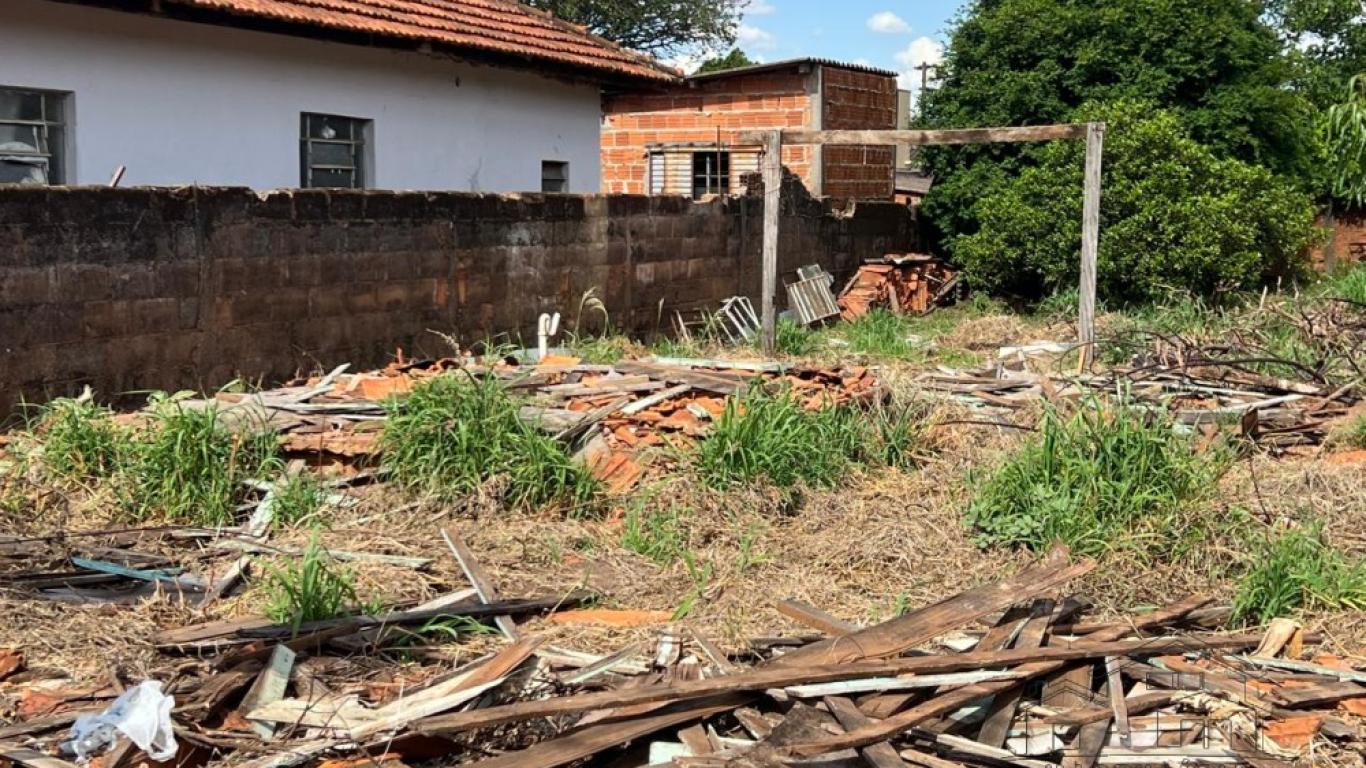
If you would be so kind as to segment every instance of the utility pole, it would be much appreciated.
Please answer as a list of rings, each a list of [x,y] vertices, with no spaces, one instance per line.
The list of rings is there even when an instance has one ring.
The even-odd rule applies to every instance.
[[[921,75],[921,91],[925,90],[928,86],[929,74],[932,69],[937,73],[939,66],[925,62],[914,67]]]

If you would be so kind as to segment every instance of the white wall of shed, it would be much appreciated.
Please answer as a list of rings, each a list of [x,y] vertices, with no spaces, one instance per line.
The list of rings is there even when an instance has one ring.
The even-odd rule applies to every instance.
[[[596,193],[600,183],[600,90],[594,85],[569,83],[531,73],[399,52],[179,21],[38,0],[0,1],[0,86],[73,92],[67,183],[103,184],[121,164],[128,168],[123,185],[237,185],[263,189],[300,186],[300,116],[303,111],[373,119],[373,172],[366,185],[374,188],[501,192],[540,191],[542,160],[569,161],[571,192]]]

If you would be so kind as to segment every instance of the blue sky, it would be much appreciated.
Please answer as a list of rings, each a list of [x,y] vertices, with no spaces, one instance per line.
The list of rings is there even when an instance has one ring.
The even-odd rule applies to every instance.
[[[911,68],[923,61],[938,61],[948,23],[965,0],[751,0],[740,30],[739,46],[753,58],[769,61],[806,56],[812,56],[861,63],[904,73],[903,86],[919,85],[919,76]]]

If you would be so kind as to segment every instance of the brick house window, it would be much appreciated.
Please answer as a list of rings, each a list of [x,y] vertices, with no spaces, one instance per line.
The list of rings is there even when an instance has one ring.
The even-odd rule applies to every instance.
[[[692,156],[692,198],[698,199],[711,194],[729,195],[730,187],[730,153],[723,151],[694,152]]]
[[[647,187],[649,194],[689,196],[695,199],[711,194],[731,194],[740,192],[745,176],[759,171],[760,149],[725,145],[719,149],[714,145],[657,145],[649,150]]]
[[[0,87],[0,184],[61,184],[66,182],[66,116],[70,94],[56,92]]]
[[[542,161],[542,193],[567,193],[569,189],[569,163],[561,161]]]
[[[367,185],[370,138],[373,124],[371,120],[339,116],[304,113],[301,118],[301,188],[363,188]]]

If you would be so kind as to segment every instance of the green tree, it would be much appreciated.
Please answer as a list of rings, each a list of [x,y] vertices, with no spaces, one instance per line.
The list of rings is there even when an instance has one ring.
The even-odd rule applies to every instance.
[[[1071,121],[1081,104],[1138,98],[1172,111],[1196,140],[1211,147],[1218,155],[1256,163],[1303,180],[1311,177],[1315,150],[1313,108],[1302,96],[1285,87],[1297,72],[1286,54],[1286,42],[1268,12],[1268,0],[972,0],[952,31],[939,89],[925,93],[922,122],[933,128],[1026,125]],[[1044,149],[1033,145],[934,149],[923,154],[927,168],[938,180],[923,209],[928,220],[943,232],[946,244],[979,228],[972,204],[982,191],[1030,166]]]
[[[1298,69],[1294,86],[1318,107],[1325,108],[1337,102],[1344,86],[1351,77],[1366,72],[1366,24],[1362,20],[1366,12],[1360,0],[1270,0],[1270,16],[1282,32],[1290,57]]]
[[[1332,197],[1354,207],[1366,207],[1366,72],[1350,79],[1345,100],[1329,108],[1325,122],[1328,153],[1328,171]]]
[[[1156,109],[1150,102],[1124,100],[1110,105],[1087,105],[1077,112],[1077,118],[1107,122],[1097,292],[1112,305],[1145,301],[1160,297],[1170,286],[1207,294],[1250,288],[1275,277],[1296,275],[1302,268],[1302,252],[1315,236],[1313,198],[1263,167],[1220,156],[1191,138],[1177,111]],[[996,293],[1033,300],[1076,285],[1078,277],[1084,156],[1081,142],[1057,142],[1041,150],[1037,164],[1012,177],[1001,177],[982,190],[971,213],[982,222],[979,231],[958,237],[954,250],[973,283]]]
[[[729,53],[723,56],[714,57],[706,60],[698,67],[697,74],[729,70],[753,65],[757,63],[749,58],[740,48],[733,48]]]
[[[734,42],[741,13],[748,0],[525,0],[529,5],[549,12],[562,19],[586,26],[592,32],[628,48],[656,55],[708,48],[719,49]]]

